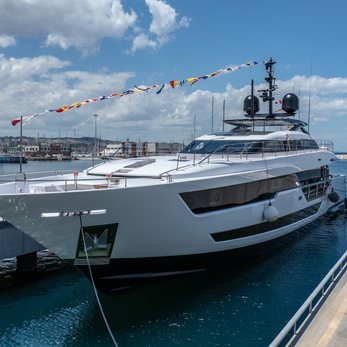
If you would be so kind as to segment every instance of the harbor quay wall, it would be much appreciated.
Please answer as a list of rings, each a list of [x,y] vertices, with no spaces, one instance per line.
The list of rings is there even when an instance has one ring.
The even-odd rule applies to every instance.
[[[0,221],[0,260],[2,259],[15,257],[39,251],[44,249],[44,247],[25,234],[21,231],[5,221]]]

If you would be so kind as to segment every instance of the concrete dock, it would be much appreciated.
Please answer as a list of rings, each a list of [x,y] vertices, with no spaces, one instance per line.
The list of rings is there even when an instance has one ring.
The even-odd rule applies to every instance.
[[[347,347],[347,270],[342,276],[313,319],[298,341],[295,346],[300,347]]]

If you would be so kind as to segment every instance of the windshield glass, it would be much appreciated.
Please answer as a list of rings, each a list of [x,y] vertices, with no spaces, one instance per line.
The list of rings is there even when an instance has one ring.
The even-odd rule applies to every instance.
[[[300,140],[278,141],[277,140],[271,141],[243,141],[217,140],[195,140],[183,149],[180,153],[203,154],[238,154],[242,153],[253,154],[265,152],[277,152],[296,151],[313,149],[314,150],[318,150],[319,148],[316,142],[312,139],[298,139]]]
[[[241,153],[242,151],[249,142],[250,141],[223,141],[217,140],[219,141],[203,140],[195,140],[192,142],[181,151],[181,153],[193,153],[200,154],[223,153]]]

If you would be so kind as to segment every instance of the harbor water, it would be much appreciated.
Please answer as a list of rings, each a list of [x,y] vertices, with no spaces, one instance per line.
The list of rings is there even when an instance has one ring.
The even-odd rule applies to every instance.
[[[284,238],[257,256],[221,266],[219,270],[207,271],[159,281],[112,295],[101,295],[100,299],[110,326],[119,346],[243,346],[268,346],[278,333],[340,257],[347,250],[346,215],[341,214],[321,219]],[[0,346],[113,346],[99,310],[90,281],[74,268],[62,264],[49,252],[40,252],[38,273],[29,281],[18,281],[13,271],[16,262],[12,259],[0,262]],[[30,162],[24,166],[24,170],[32,171],[60,169],[79,170],[92,164],[86,161],[66,162]],[[332,165],[332,172],[347,174],[347,161],[339,161]],[[0,168],[0,174],[12,173],[14,169],[11,165],[3,164]]]

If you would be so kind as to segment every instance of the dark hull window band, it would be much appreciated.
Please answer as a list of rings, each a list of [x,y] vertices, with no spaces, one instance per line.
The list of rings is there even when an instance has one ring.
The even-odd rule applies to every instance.
[[[233,207],[264,200],[271,198],[275,193],[299,187],[299,182],[297,176],[294,174],[246,183],[216,188],[190,192],[181,193],[180,195],[189,208],[195,213],[197,214]]]
[[[214,205],[206,207],[203,207],[192,209],[192,212],[196,214],[201,214],[230,208],[237,207],[241,205],[245,205],[253,203],[272,199],[275,197],[276,193],[265,193],[255,197],[255,198],[243,203],[227,203],[219,205],[214,206]]]
[[[231,240],[259,234],[274,230],[291,224],[300,221],[317,213],[320,207],[321,203],[320,202],[304,209],[282,217],[273,222],[264,222],[264,223],[242,228],[221,232],[211,234],[212,238],[217,242]]]
[[[297,173],[298,178],[300,181],[301,185],[307,185],[313,183],[320,182],[326,180],[328,180],[329,176],[329,170],[328,166],[323,166],[321,167],[316,169],[303,171]]]
[[[324,166],[316,169],[299,172],[295,174],[288,175],[241,184],[197,191],[180,193],[181,197],[193,213],[200,214],[248,204],[273,198],[276,193],[287,190],[296,188],[300,185],[309,201],[325,194],[329,175],[328,167]],[[311,195],[308,192],[306,185],[311,185],[317,182],[317,186],[309,188]]]

